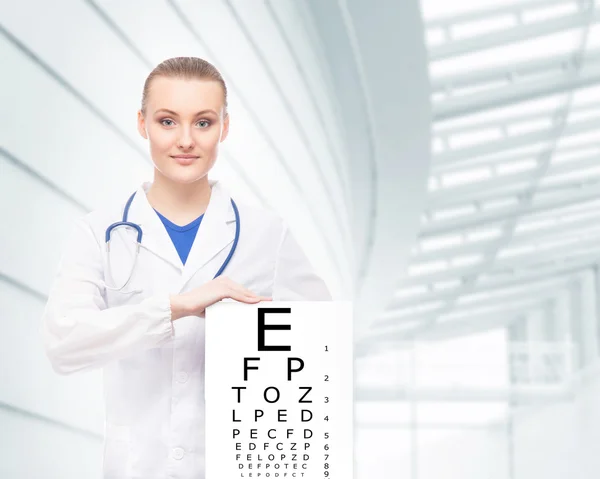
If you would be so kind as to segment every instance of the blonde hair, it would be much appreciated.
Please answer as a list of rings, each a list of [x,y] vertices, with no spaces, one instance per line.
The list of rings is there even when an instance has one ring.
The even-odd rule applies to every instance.
[[[142,115],[145,115],[148,95],[152,80],[156,77],[160,76],[164,77],[215,81],[221,84],[223,91],[224,116],[227,116],[227,88],[224,80],[217,68],[206,60],[196,57],[175,57],[166,60],[157,65],[148,76],[144,84],[141,106]]]

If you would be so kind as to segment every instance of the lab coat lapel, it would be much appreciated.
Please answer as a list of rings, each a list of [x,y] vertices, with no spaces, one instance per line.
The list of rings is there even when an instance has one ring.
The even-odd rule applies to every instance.
[[[143,232],[142,243],[142,247],[148,250],[173,266],[180,274],[183,269],[183,265],[175,247],[165,227],[156,212],[147,200],[146,193],[151,185],[149,182],[144,182],[137,191],[129,211],[128,221],[136,223],[140,225]]]
[[[232,208],[229,194],[217,181],[211,181],[211,195],[207,209],[201,222],[184,267],[182,281],[182,287],[202,268],[208,264],[216,255],[233,242],[235,234],[235,215]],[[202,281],[211,281],[221,265],[221,261],[210,267]]]

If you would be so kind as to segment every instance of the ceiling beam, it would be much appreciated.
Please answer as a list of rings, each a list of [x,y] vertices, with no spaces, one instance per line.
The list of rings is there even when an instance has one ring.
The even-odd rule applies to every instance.
[[[467,160],[474,158],[511,150],[526,146],[545,142],[553,140],[556,136],[557,131],[561,131],[561,138],[578,135],[579,134],[593,132],[600,129],[600,119],[592,119],[562,126],[560,123],[548,128],[534,132],[516,135],[506,136],[500,139],[483,143],[468,147],[455,149],[434,155],[434,164],[454,165],[458,165]],[[600,70],[598,78],[600,79]]]
[[[570,245],[550,249],[530,254],[523,254],[505,258],[497,258],[493,264],[493,268],[488,273],[495,273],[503,271],[516,271],[547,263],[563,261],[568,258],[587,257],[588,253],[600,255],[600,242],[595,238],[583,241],[578,243],[576,248]],[[482,274],[480,263],[470,266],[458,267],[432,273],[407,277],[408,283],[412,285],[419,284],[428,284],[434,282],[466,277],[470,278]]]
[[[500,310],[508,304],[516,306],[533,302],[537,303],[542,298],[552,297],[556,293],[557,289],[565,286],[571,279],[567,276],[562,276],[545,282],[528,285],[517,291],[512,291],[506,295],[499,290],[491,297],[483,296],[463,304],[457,303],[451,314],[458,316],[483,316],[480,312],[481,308],[490,309],[489,314],[494,314],[496,310]],[[424,304],[435,303],[441,299],[434,299],[421,302],[417,305],[408,306],[404,305],[399,308],[392,306],[373,323],[373,329],[384,328],[403,323],[407,320],[414,321],[428,318],[431,314],[435,314],[435,310],[423,313],[410,314],[410,308]],[[465,296],[472,296],[476,294],[472,292]],[[454,321],[454,319],[444,319],[443,321]],[[454,298],[448,295],[448,299]]]
[[[595,23],[600,20],[600,12],[594,11],[594,6],[592,2],[589,6],[573,14],[563,15],[558,18],[527,24],[517,22],[516,26],[464,39],[448,41],[440,45],[434,46],[429,49],[429,58],[432,62],[489,49],[508,45],[529,40],[579,27],[584,27],[590,23]],[[519,12],[515,9],[512,13],[516,16]]]
[[[496,389],[488,388],[462,387],[449,388],[437,387],[422,387],[410,388],[406,387],[388,388],[358,388],[354,397],[357,402],[388,401],[448,402],[519,402],[523,401],[534,402],[538,400],[543,401],[550,399],[557,400],[564,400],[572,398],[572,390],[567,386],[558,385],[554,386],[523,386],[501,387]]]
[[[528,184],[536,178],[537,169],[511,174],[495,174],[490,178],[455,186],[437,189],[429,194],[427,208],[439,208],[492,199],[507,197],[521,192],[523,183]],[[574,173],[578,171],[600,166],[600,153],[593,153],[582,157],[578,159],[551,165],[544,176],[543,181],[547,182],[550,177]],[[537,192],[552,188],[562,189],[560,185],[572,185],[577,183],[565,181],[548,184],[543,184],[538,187]],[[580,182],[591,182],[594,177],[583,177]]]
[[[358,430],[367,430],[371,429],[380,430],[393,430],[412,429],[416,428],[420,431],[425,430],[433,430],[437,431],[444,430],[454,430],[458,431],[471,430],[482,430],[489,431],[495,429],[506,428],[506,420],[491,421],[482,423],[452,422],[446,423],[442,422],[418,421],[414,423],[407,421],[364,421],[358,420],[355,423]]]
[[[541,199],[533,203],[525,203],[521,201],[518,205],[489,211],[481,211],[456,218],[433,221],[424,224],[421,229],[420,238],[429,238],[439,235],[459,232],[464,230],[501,222],[533,214],[547,212],[552,210],[597,200],[600,196],[600,184],[585,185],[577,191],[551,198]]]
[[[508,84],[514,85],[527,80],[528,76],[539,76],[546,72],[550,75],[555,75],[560,72],[565,72],[574,67],[580,59],[576,53],[570,53],[546,57],[536,60],[529,60],[506,64],[496,67],[472,71],[465,73],[432,77],[432,92],[451,92],[457,88],[475,87],[495,82],[504,81]],[[585,62],[587,66],[600,61],[600,50],[587,51],[585,55]]]
[[[485,91],[443,100],[433,104],[433,113],[434,121],[441,121],[464,116],[496,108],[503,107],[544,97],[576,90],[600,84],[600,67],[584,68],[577,77],[572,77],[570,72],[560,75],[552,76],[548,78],[538,79],[498,88],[491,91]]]
[[[547,154],[551,151],[555,151],[554,156],[559,155],[576,154],[585,151],[600,149],[600,140],[584,141],[576,145],[553,148],[549,142],[533,143],[520,148],[507,151],[503,151],[491,152],[486,155],[472,158],[462,161],[458,165],[454,164],[435,163],[432,167],[431,172],[431,176],[438,176],[447,172],[452,172],[463,171],[474,168],[484,166],[494,166],[503,163],[509,163],[529,158],[535,158],[541,155]]]
[[[448,28],[455,24],[475,22],[491,18],[495,16],[516,15],[523,10],[530,9],[546,8],[561,4],[573,4],[576,0],[513,0],[512,3],[508,2],[503,5],[490,8],[486,8],[456,15],[444,16],[429,20],[425,24],[425,28]]]
[[[513,202],[528,193],[531,183],[525,180],[521,180],[512,185],[508,184],[504,187],[493,189],[488,192],[482,191],[480,195],[475,198],[456,198],[455,202],[453,198],[446,198],[445,202],[438,206],[438,211],[461,206],[474,205],[479,209],[481,205],[487,202],[500,202],[509,200]],[[600,184],[600,175],[597,177],[589,175],[575,180],[551,183],[546,185],[539,186],[536,191],[536,195],[557,193],[566,194],[572,193],[584,187],[589,187]],[[595,162],[599,165],[600,155],[597,154]],[[429,207],[426,211],[430,211]]]
[[[483,292],[488,292],[517,287],[521,286],[525,287],[535,282],[543,282],[555,277],[571,276],[577,274],[583,270],[592,267],[600,261],[600,257],[595,253],[570,260],[566,260],[531,271],[515,272],[511,274],[486,275],[483,281],[481,277],[469,294],[475,294]],[[406,297],[395,296],[392,302],[390,303],[389,308],[400,307],[417,304],[424,302],[444,300],[450,300],[455,296],[454,289],[442,290],[437,291],[433,289],[426,293],[413,295]],[[409,284],[406,286],[410,287],[413,285]]]
[[[417,322],[413,328],[408,328],[394,332],[389,330],[381,332],[374,331],[357,344],[355,348],[357,357],[380,353],[401,348],[413,341],[423,342],[430,341],[442,341],[462,337],[506,327],[512,323],[523,318],[530,312],[540,310],[541,302],[525,309],[519,308],[507,308],[499,314],[478,316],[465,320],[447,321],[431,324]]]
[[[511,248],[532,244],[534,245],[547,240],[557,241],[573,239],[583,235],[588,235],[593,236],[600,233],[600,212],[595,212],[598,214],[587,216],[581,219],[573,221],[561,221],[554,225],[522,233],[518,233],[514,235],[508,247]],[[484,254],[489,248],[491,243],[495,238],[488,240],[476,241],[430,251],[419,252],[412,255],[410,264],[443,260],[458,256],[476,253],[480,253]]]

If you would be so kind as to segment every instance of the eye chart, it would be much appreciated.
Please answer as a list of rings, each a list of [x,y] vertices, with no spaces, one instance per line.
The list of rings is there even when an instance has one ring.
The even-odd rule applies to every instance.
[[[350,302],[268,302],[252,305],[229,302],[221,302],[206,309],[206,378],[205,385],[206,413],[206,479],[260,479],[283,478],[326,479],[351,479],[353,475],[353,352],[352,307]]]

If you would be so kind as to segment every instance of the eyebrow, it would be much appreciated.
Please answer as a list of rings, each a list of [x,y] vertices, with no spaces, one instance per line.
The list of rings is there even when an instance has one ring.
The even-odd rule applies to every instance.
[[[211,109],[207,109],[196,113],[194,116],[197,116],[208,113],[211,113],[217,116],[218,116],[217,112]],[[168,113],[174,116],[178,116],[179,115],[175,112],[171,110],[162,108],[158,110],[154,113],[164,112]]]

